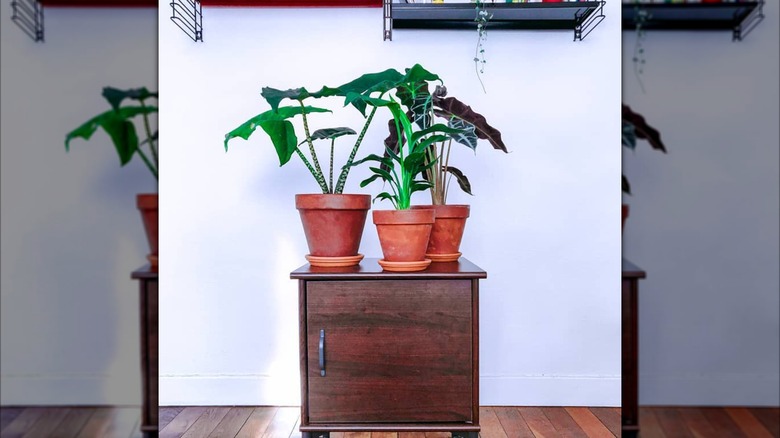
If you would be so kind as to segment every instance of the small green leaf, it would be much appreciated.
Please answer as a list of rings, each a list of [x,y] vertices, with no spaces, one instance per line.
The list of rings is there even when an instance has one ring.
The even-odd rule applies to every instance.
[[[356,133],[353,129],[346,127],[338,127],[336,128],[329,128],[319,129],[313,132],[311,135],[312,140],[327,139],[334,139],[346,135],[355,135]]]

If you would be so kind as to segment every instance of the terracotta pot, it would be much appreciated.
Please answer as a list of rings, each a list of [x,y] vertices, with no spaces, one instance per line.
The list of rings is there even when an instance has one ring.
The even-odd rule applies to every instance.
[[[461,254],[459,250],[462,239],[466,221],[469,216],[470,210],[470,205],[431,205],[427,206],[413,206],[412,209],[427,208],[432,208],[435,212],[435,219],[426,253],[426,257],[430,259],[434,262],[444,262],[457,261]]]
[[[358,252],[365,224],[367,214],[371,204],[371,195],[345,194],[300,194],[295,196],[295,204],[300,214],[309,250],[307,258],[312,266],[353,266],[358,264],[363,257]]]
[[[410,209],[406,210],[373,210],[373,221],[376,226],[384,258],[380,264],[387,270],[423,270],[431,262],[425,256],[431,231],[435,220],[435,213],[433,209]]]
[[[140,210],[145,231],[150,250],[147,259],[150,263],[152,270],[156,271],[158,267],[158,193],[152,194],[138,194],[136,198],[137,204],[137,208]]]
[[[623,230],[625,225],[626,220],[629,215],[629,206],[626,204],[622,204],[622,219],[621,230]]]

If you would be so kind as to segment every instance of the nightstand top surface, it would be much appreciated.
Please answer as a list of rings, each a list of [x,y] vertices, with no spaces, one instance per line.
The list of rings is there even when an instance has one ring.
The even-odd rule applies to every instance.
[[[622,262],[622,278],[646,278],[646,272],[623,257]]]
[[[143,266],[132,272],[131,277],[133,279],[158,279],[158,274],[157,270],[152,270],[150,265],[147,264]]]
[[[487,273],[464,257],[461,257],[457,262],[432,263],[425,271],[411,272],[392,272],[383,270],[376,258],[364,258],[358,266],[342,268],[330,268],[312,267],[307,263],[289,274],[292,279],[307,280],[332,280],[355,279],[415,279],[438,278],[465,278],[474,279],[487,277]]]

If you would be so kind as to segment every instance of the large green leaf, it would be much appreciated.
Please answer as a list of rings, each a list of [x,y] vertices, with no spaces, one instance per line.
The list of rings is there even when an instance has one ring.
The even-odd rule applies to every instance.
[[[316,98],[331,96],[340,94],[340,91],[332,88],[324,87],[319,91],[314,93],[310,92],[305,88],[300,88],[281,90],[270,87],[264,87],[261,92],[261,96],[269,103],[274,111],[279,110],[279,105],[282,100],[287,99],[302,101],[309,97]]]
[[[357,78],[338,87],[337,88],[342,96],[357,95],[363,95],[368,97],[373,93],[379,92],[381,95],[395,88],[403,79],[403,75],[395,69],[388,69],[381,72],[364,74]],[[366,107],[367,101],[363,99],[357,99],[353,97],[345,99],[344,105],[352,105],[364,115]]]
[[[415,64],[413,67],[405,69],[405,74],[402,80],[403,84],[415,85],[424,82],[437,81],[442,82],[439,76],[435,74],[430,72],[423,67],[419,64]]]
[[[143,100],[151,97],[156,98],[158,97],[158,93],[154,92],[149,92],[147,88],[143,87],[133,89],[123,90],[112,87],[104,87],[102,93],[103,97],[107,100],[114,110],[118,109],[124,99]]]
[[[110,137],[120,159],[121,166],[124,166],[131,160],[139,145],[138,139],[134,124],[130,120],[139,114],[150,113],[157,111],[157,107],[149,106],[147,107],[134,106],[130,107],[123,107],[116,110],[109,110],[94,117],[66,135],[65,144],[66,151],[70,151],[70,143],[73,138],[81,138],[88,141],[98,128],[102,128]]]
[[[449,121],[449,127],[460,130],[461,132],[457,134],[452,134],[451,138],[455,141],[468,147],[473,150],[477,149],[478,137],[475,131],[475,126],[464,120],[456,118],[451,118]]]
[[[225,135],[224,146],[227,152],[229,140],[238,137],[247,140],[256,131],[257,127],[261,127],[271,139],[280,161],[280,166],[285,165],[296,151],[298,144],[293,125],[286,119],[305,113],[307,114],[312,113],[330,112],[329,110],[320,108],[307,106],[303,107],[280,107],[277,111],[271,110],[262,113],[248,120]]]
[[[490,125],[482,114],[477,113],[469,106],[453,97],[441,97],[434,92],[434,111],[437,116],[443,117],[448,120],[455,118],[463,120],[474,126],[476,135],[481,139],[487,140],[494,148],[507,152],[507,148],[503,142],[500,131]]]

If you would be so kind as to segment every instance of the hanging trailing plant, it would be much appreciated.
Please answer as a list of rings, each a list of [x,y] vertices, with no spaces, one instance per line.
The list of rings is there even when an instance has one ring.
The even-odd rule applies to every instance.
[[[484,45],[487,38],[487,25],[489,21],[493,16],[492,12],[486,11],[484,0],[476,0],[476,5],[475,9],[476,13],[475,21],[477,24],[478,38],[475,51],[475,55],[473,60],[475,64],[475,71],[483,91],[486,92],[481,76],[484,72],[484,68],[486,63]]]
[[[651,15],[647,9],[640,6],[639,2],[635,0],[634,16],[636,36],[632,60],[634,68],[634,73],[637,80],[643,93],[645,92],[644,86],[642,80],[642,76],[644,69],[645,61],[645,53],[643,44],[645,36],[645,25],[651,17]]]

